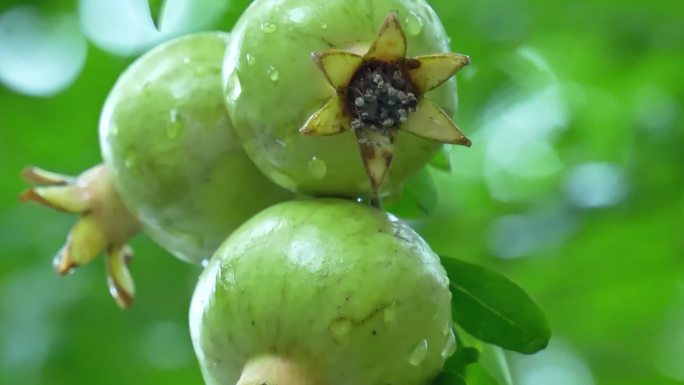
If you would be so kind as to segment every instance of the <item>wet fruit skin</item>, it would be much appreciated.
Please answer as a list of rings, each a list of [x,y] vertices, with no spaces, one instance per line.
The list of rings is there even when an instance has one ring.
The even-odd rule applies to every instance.
[[[312,52],[333,49],[351,49],[363,53],[374,38],[388,13],[395,12],[403,22],[407,37],[408,57],[450,51],[448,38],[434,11],[423,0],[383,0],[368,2],[342,0],[322,1],[296,0],[256,0],[246,11],[235,26],[224,63],[223,74],[226,104],[236,130],[243,140],[246,151],[262,171],[280,185],[298,192],[320,196],[341,196],[352,197],[373,195],[362,163],[354,134],[350,132],[328,137],[307,137],[298,132],[305,121],[336,93],[322,75],[312,59]],[[395,156],[380,195],[386,195],[399,188],[406,178],[424,166],[440,147],[440,143],[399,131],[397,135]],[[451,115],[456,111],[456,82],[452,79],[425,95]]]
[[[276,186],[261,174],[246,155],[230,124],[223,102],[220,75],[222,59],[229,37],[226,33],[213,32],[192,35],[172,40],[152,50],[133,63],[118,80],[105,103],[100,122],[100,144],[105,163],[111,168],[114,182],[125,203],[139,218],[148,234],[161,245],[182,259],[196,262],[211,255],[230,232],[255,213],[272,204],[289,198],[290,194]]]
[[[245,366],[249,367],[260,359],[290,362],[306,375],[296,374],[300,384],[343,385],[369,385],[384,384],[403,385],[424,384],[436,375],[455,348],[451,322],[448,280],[438,258],[412,229],[392,216],[368,206],[342,200],[323,199],[307,201],[292,201],[276,205],[258,214],[230,236],[205,268],[193,297],[190,313],[191,334],[206,385],[236,384]],[[269,374],[257,371],[257,378],[243,379],[238,384],[271,383]]]

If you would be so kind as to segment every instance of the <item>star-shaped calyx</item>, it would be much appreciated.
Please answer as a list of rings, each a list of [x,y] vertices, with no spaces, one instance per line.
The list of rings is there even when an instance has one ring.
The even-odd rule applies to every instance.
[[[299,131],[306,135],[332,135],[351,130],[356,134],[362,159],[374,194],[380,190],[394,155],[394,142],[396,131],[400,129],[420,137],[442,142],[470,146],[470,142],[445,112],[438,106],[424,97],[425,93],[441,85],[469,62],[468,56],[452,53],[443,53],[414,57],[406,57],[407,44],[406,37],[397,15],[392,13],[385,20],[377,36],[363,57],[348,51],[336,49],[313,53],[314,61],[337,93],[323,107],[311,116]]]
[[[80,214],[81,216],[70,232],[66,243],[55,257],[53,263],[56,271],[62,275],[67,274],[80,265],[87,264],[100,254],[106,251],[107,279],[110,293],[120,307],[125,308],[132,302],[134,295],[134,284],[127,267],[132,257],[132,250],[127,244],[128,240],[140,230],[140,224],[124,205],[114,187],[108,169],[103,165],[97,165],[75,178],[54,173],[34,167],[27,167],[22,174],[24,179],[39,186],[27,190],[20,195],[20,201],[32,201],[63,212]]]

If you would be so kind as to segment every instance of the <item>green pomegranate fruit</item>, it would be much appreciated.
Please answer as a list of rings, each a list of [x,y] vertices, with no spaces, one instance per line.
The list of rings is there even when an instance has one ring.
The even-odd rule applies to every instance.
[[[291,0],[255,0],[239,19],[232,33],[223,68],[224,94],[230,116],[248,154],[260,169],[276,183],[293,191],[320,196],[371,197],[386,195],[399,188],[404,181],[427,163],[441,146],[441,142],[469,145],[469,141],[450,120],[456,109],[456,85],[451,76],[470,61],[467,56],[449,53],[449,39],[435,13],[424,0],[330,1]]]
[[[81,216],[53,263],[58,273],[65,274],[91,261],[102,252],[107,254],[108,282],[111,294],[122,308],[133,302],[134,284],[127,267],[133,252],[126,242],[142,228],[162,247],[182,259],[196,263],[211,256],[226,237],[241,224],[263,208],[290,198],[292,194],[274,184],[258,170],[247,156],[232,128],[223,102],[220,73],[228,37],[227,33],[211,32],[181,37],[158,46],[134,62],[118,80],[106,101],[100,120],[100,141],[105,164],[98,165],[76,177],[62,175],[32,167],[27,168],[23,175],[26,180],[37,185],[23,193],[20,198]]]
[[[134,62],[118,80],[106,101],[100,120],[100,139],[103,158],[112,171],[113,180],[125,203],[139,218],[148,234],[161,245],[182,259],[197,262],[212,255],[227,235],[255,213],[272,204],[289,198],[290,194],[278,187],[263,176],[246,155],[232,128],[223,103],[220,77],[221,63],[230,35],[218,32],[191,35],[175,39],[152,50]]]
[[[412,229],[392,216],[371,207],[343,200],[322,199],[281,203],[262,211],[233,233],[223,244],[204,270],[194,294],[190,311],[190,326],[193,343],[207,385],[229,384],[250,385],[411,385],[424,384],[436,376],[456,347],[451,325],[448,279],[439,259]]]

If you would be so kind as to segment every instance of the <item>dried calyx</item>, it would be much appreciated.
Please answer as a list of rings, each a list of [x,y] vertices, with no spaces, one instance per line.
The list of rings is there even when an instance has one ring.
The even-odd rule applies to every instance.
[[[349,84],[346,99],[346,109],[352,118],[351,128],[355,130],[366,127],[385,132],[389,134],[390,130],[395,129],[402,123],[407,122],[409,114],[416,111],[418,91],[401,69],[394,64],[380,61],[372,61],[363,65],[356,73]]]
[[[378,34],[363,57],[345,50],[331,50],[314,53],[314,60],[330,84],[336,89],[336,94],[326,105],[311,116],[299,131],[306,135],[332,135],[352,130],[357,138],[362,158],[373,192],[377,193],[380,189],[394,155],[394,142],[396,131],[400,129],[421,137],[441,142],[470,146],[470,142],[445,112],[438,106],[423,97],[425,93],[446,81],[469,62],[468,56],[452,53],[446,53],[406,58],[406,37],[397,15],[391,13],[385,20]]]
[[[102,253],[106,252],[107,279],[110,292],[119,306],[124,308],[132,303],[134,295],[134,284],[127,267],[132,257],[132,250],[127,244],[128,240],[139,231],[140,225],[138,221],[124,205],[115,189],[108,169],[103,165],[97,165],[75,178],[47,171],[34,167],[27,167],[22,174],[24,180],[39,185],[20,194],[20,201],[32,201],[63,212],[80,214],[81,218],[73,227],[65,244],[55,257],[54,262],[55,270],[62,275],[67,274],[77,267],[88,263]]]

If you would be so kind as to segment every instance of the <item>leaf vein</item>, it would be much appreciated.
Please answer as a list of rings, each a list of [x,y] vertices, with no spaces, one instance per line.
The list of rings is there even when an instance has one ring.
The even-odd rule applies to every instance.
[[[450,286],[464,294],[479,304],[485,309],[491,313],[498,317],[522,332],[527,336],[532,336],[533,334],[529,332],[523,327],[516,322],[505,315],[492,306],[485,302],[462,286],[456,284],[452,281],[450,282]]]

